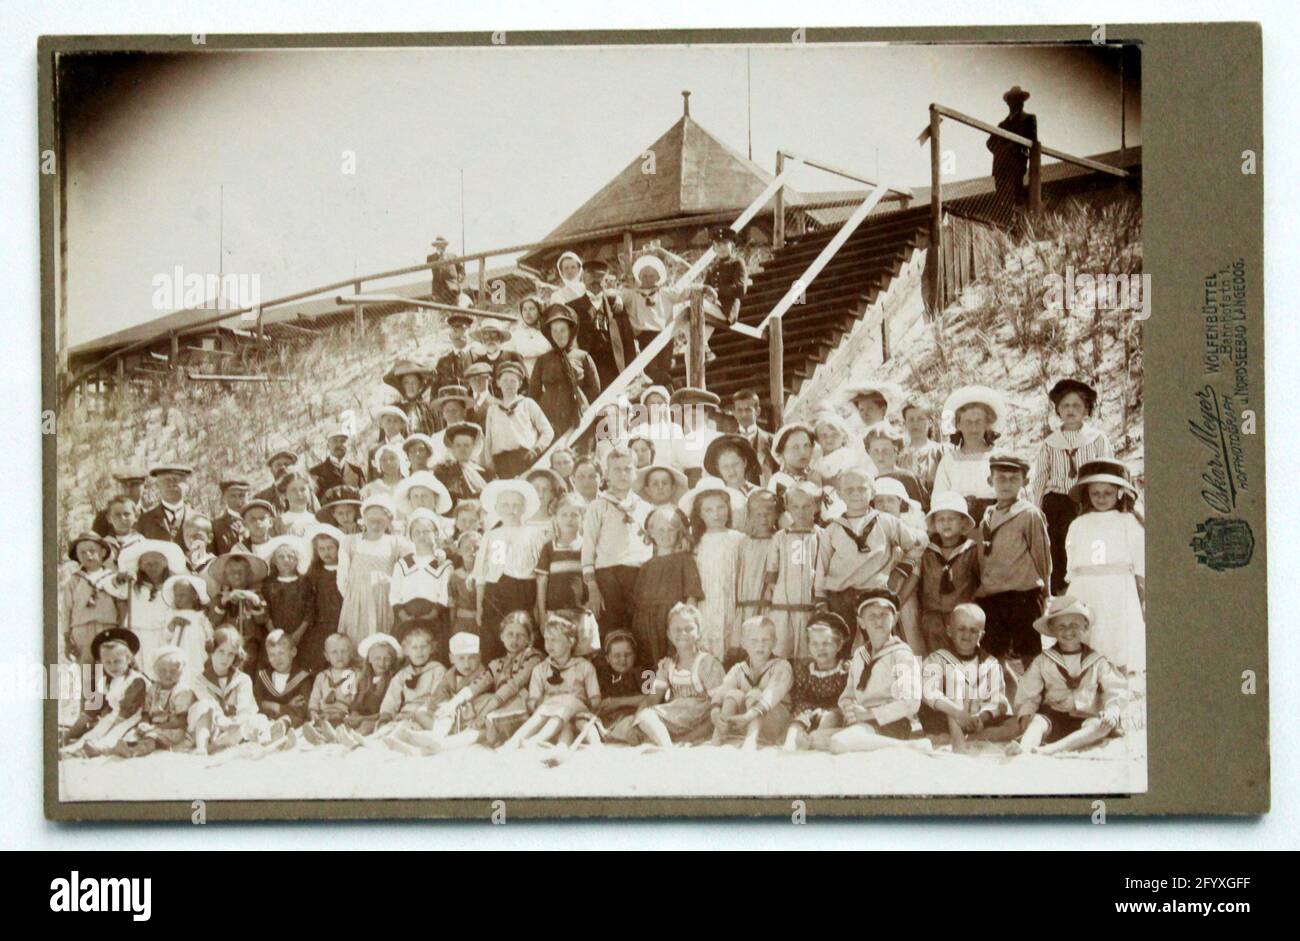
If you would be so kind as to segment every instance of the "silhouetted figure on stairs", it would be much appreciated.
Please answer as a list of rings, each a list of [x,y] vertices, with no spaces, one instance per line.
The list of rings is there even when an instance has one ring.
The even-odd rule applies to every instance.
[[[1011,225],[1017,213],[1022,213],[1028,204],[1028,189],[1024,180],[1030,153],[1028,148],[995,135],[990,135],[985,146],[993,153],[992,171],[995,187],[995,202],[992,212],[993,220],[1004,225]],[[1008,105],[1009,113],[997,126],[1002,129],[1031,140],[1037,140],[1036,116],[1024,111],[1024,104],[1031,94],[1016,85],[1003,94],[1003,99]]]

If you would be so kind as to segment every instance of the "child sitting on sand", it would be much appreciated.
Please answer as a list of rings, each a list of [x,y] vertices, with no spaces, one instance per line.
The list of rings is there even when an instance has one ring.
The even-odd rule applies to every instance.
[[[350,638],[343,634],[335,633],[325,639],[323,646],[327,667],[316,674],[308,703],[310,722],[302,727],[304,737],[310,744],[323,744],[337,740],[335,728],[346,725],[346,719],[359,691],[359,673],[353,666],[353,646]]]
[[[197,699],[186,677],[187,655],[180,647],[166,646],[156,652],[152,666],[155,681],[147,687],[141,721],[113,748],[113,753],[122,757],[141,757],[159,749],[171,749],[188,744],[188,714]]]
[[[1123,676],[1103,655],[1087,647],[1085,640],[1093,624],[1093,614],[1086,604],[1068,595],[1052,598],[1047,613],[1035,621],[1033,627],[1041,633],[1055,639],[1055,644],[1038,655],[1020,680],[1015,697],[1015,712],[1024,731],[1021,739],[1008,745],[1008,754],[1033,753],[1049,754],[1081,749],[1109,737],[1119,726],[1122,710],[1127,701],[1127,685]]]
[[[629,631],[615,631],[605,639],[604,653],[593,661],[595,666],[602,696],[597,716],[608,740],[630,744],[634,744],[637,739],[634,723],[636,712],[646,700],[641,672],[637,670],[638,652],[635,638]],[[652,676],[647,670],[646,677]]]
[[[809,657],[794,662],[790,696],[792,717],[784,747],[788,751],[815,749],[824,751],[829,749],[830,737],[844,725],[838,705],[848,678],[848,661],[842,657],[849,630],[843,619],[831,612],[822,612],[813,616],[805,629]]]
[[[473,724],[483,729],[485,742],[494,747],[506,741],[527,719],[526,694],[533,670],[544,659],[534,644],[533,622],[527,611],[514,611],[501,622],[500,641],[505,651],[504,655],[491,661],[488,668],[493,677],[494,691],[479,710]]]
[[[679,604],[669,613],[668,636],[674,652],[660,661],[650,694],[652,700],[635,714],[635,726],[652,744],[666,748],[678,741],[699,741],[710,733],[711,694],[723,681],[725,673],[720,661],[701,647],[701,613],[693,605]]]
[[[835,754],[876,749],[907,744],[911,736],[911,720],[917,713],[921,704],[919,665],[910,648],[895,632],[899,609],[898,597],[885,587],[865,591],[858,605],[857,620],[864,642],[851,659],[849,677],[839,703],[845,726],[830,739],[830,751]],[[927,739],[920,739],[914,744],[923,749],[931,747]]]
[[[534,668],[529,683],[527,700],[531,715],[503,747],[507,749],[556,741],[566,745],[574,739],[574,723],[583,716],[594,714],[600,705],[601,693],[595,670],[590,661],[572,656],[572,650],[577,640],[578,628],[574,621],[558,613],[549,615],[544,632],[544,641],[548,657]]]
[[[272,720],[287,719],[292,729],[300,726],[310,718],[308,702],[312,684],[310,673],[296,667],[297,646],[292,635],[279,628],[267,635],[265,643],[265,664],[257,670],[253,685],[254,696],[260,712]]]
[[[1019,731],[1016,723],[1011,720],[1011,707],[1007,698],[1002,663],[979,646],[984,633],[985,617],[979,605],[964,603],[954,607],[946,631],[946,645],[927,656],[922,667],[922,704],[920,718],[924,730],[932,736],[948,735],[955,753],[965,752],[967,741],[1003,742],[1014,738]]]
[[[67,746],[63,752],[65,756],[93,757],[111,751],[141,720],[146,696],[147,680],[137,667],[135,658],[140,648],[139,640],[132,631],[122,628],[110,628],[97,634],[91,642],[93,659],[102,667],[102,676],[96,693],[86,699],[81,716],[60,736],[60,745]]]
[[[407,621],[402,627],[401,647],[406,663],[393,678],[381,705],[377,728],[397,722],[416,721],[416,714],[428,707],[434,690],[447,668],[435,658],[437,652],[435,632],[436,625],[422,619]]]
[[[749,618],[742,624],[741,639],[747,659],[734,665],[726,675],[722,684],[712,692],[712,701],[716,704],[711,715],[714,728],[712,744],[720,746],[727,735],[743,731],[744,739],[741,749],[749,752],[757,748],[760,737],[767,743],[779,741],[789,722],[787,698],[793,679],[789,661],[772,656],[776,640],[775,626],[769,619],[759,616]]]
[[[368,735],[374,732],[380,720],[380,712],[402,655],[402,647],[392,635],[382,632],[369,635],[357,645],[357,654],[364,663],[358,678],[358,691],[345,719],[347,728],[361,735]]]
[[[452,636],[449,643],[451,666],[437,683],[427,707],[414,714],[417,727],[409,725],[398,728],[384,740],[388,747],[405,754],[426,755],[474,744],[480,741],[483,734],[473,723],[479,712],[491,698],[493,680],[491,672],[483,666],[480,656],[479,637],[475,634],[462,632]]]
[[[210,751],[243,743],[270,745],[283,740],[288,741],[289,721],[283,718],[272,721],[259,712],[251,680],[239,667],[245,657],[243,638],[234,627],[220,627],[214,633],[213,648],[194,690],[198,701],[189,713],[189,729],[195,743],[195,751],[204,755]]]

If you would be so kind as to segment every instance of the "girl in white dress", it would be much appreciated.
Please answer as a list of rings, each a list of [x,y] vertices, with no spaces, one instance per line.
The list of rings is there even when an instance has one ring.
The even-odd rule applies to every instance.
[[[933,492],[954,491],[966,498],[969,513],[974,520],[981,520],[985,509],[996,501],[990,480],[989,458],[994,442],[999,436],[998,429],[1006,410],[1002,394],[991,388],[976,385],[959,388],[950,395],[944,406],[944,418],[951,418],[954,431],[951,440],[957,446],[941,456],[935,474]]]
[[[120,553],[118,561],[119,574],[115,577],[122,582],[130,585],[124,626],[130,629],[138,640],[139,649],[137,663],[152,665],[155,652],[167,642],[168,626],[174,614],[163,593],[162,587],[170,576],[185,574],[188,572],[183,551],[176,543],[164,540],[144,539],[130,545]]]
[[[374,633],[391,633],[394,621],[394,614],[390,602],[391,575],[399,559],[411,551],[410,543],[392,534],[391,527],[396,514],[392,499],[385,495],[368,497],[362,504],[362,532],[345,536],[340,548],[337,572],[338,586],[343,599],[337,632],[348,635],[356,645]]]
[[[1129,481],[1126,467],[1119,461],[1102,460],[1085,463],[1071,495],[1081,506],[1081,513],[1070,525],[1066,541],[1068,593],[1086,603],[1095,614],[1089,646],[1109,659],[1119,669],[1132,673],[1145,671],[1145,627],[1144,528],[1133,512],[1137,493]]]
[[[703,477],[692,491],[682,498],[680,508],[690,518],[696,548],[697,564],[705,597],[699,608],[702,616],[700,648],[724,663],[726,650],[740,647],[737,607],[737,583],[740,547],[745,539],[745,534],[731,527],[731,499],[725,484],[717,478]]]

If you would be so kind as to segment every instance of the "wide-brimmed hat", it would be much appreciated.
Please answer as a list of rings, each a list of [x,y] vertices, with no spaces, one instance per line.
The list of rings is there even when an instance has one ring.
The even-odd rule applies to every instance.
[[[434,511],[439,514],[444,514],[450,510],[453,502],[451,495],[443,483],[431,472],[427,470],[420,470],[398,482],[393,495],[398,505],[404,508],[408,505],[410,491],[415,488],[425,488],[437,495]]]
[[[395,518],[397,514],[395,505],[392,497],[387,494],[380,493],[376,493],[364,499],[361,505],[361,514],[372,507],[376,507],[386,511],[390,518]]]
[[[473,435],[476,443],[481,443],[483,435],[482,428],[476,423],[468,421],[462,421],[448,425],[443,434],[444,443],[449,447],[453,438],[458,435],[469,433]]]
[[[98,544],[103,551],[106,559],[111,557],[113,553],[113,546],[103,537],[92,531],[86,531],[77,535],[70,543],[68,549],[68,558],[74,562],[78,561],[76,553],[78,545],[84,542],[92,542]]]
[[[779,457],[789,435],[797,431],[806,432],[811,442],[816,443],[815,429],[806,423],[798,422],[791,422],[779,428],[773,437],[772,448],[773,454]]]
[[[250,582],[255,585],[265,580],[270,571],[267,562],[254,553],[240,549],[235,549],[220,556],[212,562],[204,574],[209,581],[210,585],[219,588],[225,581],[225,573],[228,566],[233,560],[242,559],[250,565]]]
[[[409,429],[410,419],[408,414],[398,406],[390,404],[386,404],[375,407],[371,413],[373,419],[377,424],[385,415],[399,418]]]
[[[146,554],[155,553],[163,556],[167,563],[169,573],[173,575],[184,574],[188,571],[185,555],[180,546],[171,541],[154,539],[143,539],[133,543],[122,549],[118,556],[117,565],[119,571],[134,575],[138,573],[140,559]]]
[[[1026,90],[1022,89],[1019,85],[1014,85],[1009,89],[1003,93],[1002,97],[1005,103],[1014,100],[1018,100],[1022,101],[1026,100],[1030,97],[1030,93]]]
[[[1080,469],[1079,479],[1071,489],[1069,495],[1074,501],[1082,503],[1088,485],[1095,483],[1108,483],[1116,486],[1136,499],[1137,495],[1136,490],[1130,480],[1127,467],[1123,462],[1112,459],[1087,461]]]
[[[674,482],[674,499],[680,499],[689,487],[687,475],[677,468],[666,463],[654,462],[637,470],[634,479],[634,490],[643,494],[647,479],[651,473],[658,471],[667,472],[672,478]]]
[[[900,602],[898,596],[888,588],[870,588],[860,593],[855,609],[855,614],[860,614],[864,607],[874,604],[881,604],[890,606],[897,615],[900,609]]]
[[[163,584],[160,592],[163,599],[169,607],[175,608],[175,590],[177,585],[181,583],[189,584],[195,591],[201,604],[206,607],[210,601],[207,582],[201,576],[190,574],[171,575]]]
[[[415,361],[407,359],[397,361],[384,376],[382,381],[402,393],[402,379],[406,376],[417,376],[425,385],[429,380],[431,371],[424,365]]]
[[[956,491],[937,491],[931,495],[930,508],[926,515],[926,520],[928,524],[936,514],[942,512],[951,512],[960,514],[965,520],[967,529],[974,527],[975,522],[969,513],[966,498]]]
[[[317,537],[324,536],[332,539],[342,547],[346,535],[335,526],[328,523],[317,523],[307,528],[302,538],[308,545],[313,547],[314,555],[314,541]]]
[[[1038,633],[1050,636],[1056,636],[1052,626],[1054,620],[1067,615],[1080,615],[1086,618],[1088,631],[1095,623],[1095,617],[1093,611],[1085,602],[1071,595],[1062,595],[1050,598],[1048,604],[1046,612],[1033,622],[1033,626]]]
[[[568,305],[557,303],[546,306],[542,322],[543,330],[548,330],[553,323],[559,321],[567,321],[571,327],[576,329],[578,322],[576,314]]]
[[[901,387],[896,383],[885,381],[864,381],[849,386],[844,392],[845,400],[852,405],[859,398],[872,394],[879,395],[885,402],[886,415],[892,413],[904,397]]]
[[[255,547],[254,552],[268,564],[268,569],[271,568],[274,554],[282,547],[286,546],[292,549],[298,557],[297,570],[299,575],[304,575],[310,567],[312,556],[310,546],[300,537],[290,534],[286,534],[272,537],[267,542]]]
[[[982,404],[992,412],[994,417],[991,427],[992,431],[998,429],[1007,410],[1004,395],[997,390],[983,385],[967,385],[954,390],[944,403],[943,412],[955,424],[957,412],[972,404]]]
[[[911,498],[902,482],[896,478],[882,475],[874,478],[872,501],[881,496],[892,496],[898,498],[901,502],[901,512],[905,513],[912,509],[920,509],[919,504]]]
[[[448,401],[459,401],[467,408],[472,407],[474,403],[474,398],[469,389],[459,385],[441,386],[431,401],[431,406],[440,411],[442,406]]]
[[[524,500],[523,520],[528,520],[535,516],[540,508],[540,498],[532,485],[524,480],[512,479],[497,479],[487,483],[480,495],[479,500],[486,513],[491,517],[499,519],[496,509],[497,502],[502,495],[508,493],[518,493]]]
[[[755,449],[747,438],[738,434],[724,434],[714,439],[707,447],[703,460],[703,466],[706,473],[720,477],[717,467],[718,458],[724,450],[735,450],[741,454],[747,464],[747,475],[761,475],[761,467]]]
[[[361,640],[357,647],[357,654],[363,660],[367,658],[370,650],[379,645],[388,646],[399,659],[403,655],[400,643],[395,637],[385,632],[379,632],[370,635]]]
[[[409,450],[412,444],[422,444],[429,452],[431,459],[438,449],[432,437],[422,433],[414,433],[405,437],[401,445],[403,452],[409,454]],[[416,467],[413,463],[411,466],[413,470],[423,470],[426,468],[420,467]]]
[[[632,276],[635,283],[640,284],[640,274],[642,270],[649,268],[657,272],[661,284],[667,281],[667,274],[666,265],[655,255],[643,255],[632,264]]]
[[[100,651],[105,643],[112,642],[120,642],[125,644],[133,655],[138,654],[140,649],[140,640],[133,630],[122,627],[113,627],[104,630],[95,635],[91,642],[92,657],[97,662],[100,658]]]
[[[506,328],[494,322],[485,322],[471,332],[471,336],[477,341],[485,344],[490,342],[487,338],[494,335],[498,338],[497,342],[503,343],[510,339],[510,333]]]
[[[562,476],[551,467],[534,467],[523,474],[522,479],[531,483],[534,477],[542,476],[549,479],[557,497],[567,492],[568,487]]]
[[[330,524],[333,520],[332,509],[340,505],[353,505],[359,509],[361,505],[360,493],[357,488],[345,485],[340,485],[327,489],[322,498],[322,503],[316,514],[317,519],[326,524]]]
[[[187,478],[193,475],[193,469],[190,465],[178,463],[160,463],[150,467],[148,473],[149,477],[158,477],[166,474],[179,476]]]
[[[679,509],[689,518],[692,514],[695,504],[701,497],[711,493],[720,493],[726,498],[730,508],[733,491],[722,479],[709,475],[703,475],[692,488],[683,495],[678,502]]]
[[[403,477],[410,471],[410,464],[403,446],[394,443],[390,440],[376,448],[372,458],[372,464],[376,471],[381,471],[380,459],[386,453],[393,453],[398,460],[399,472]]]
[[[1095,388],[1079,379],[1071,378],[1063,378],[1054,384],[1048,394],[1049,399],[1054,409],[1058,407],[1062,399],[1067,395],[1073,393],[1079,395],[1083,400],[1090,416],[1093,412],[1098,398],[1098,394]]]

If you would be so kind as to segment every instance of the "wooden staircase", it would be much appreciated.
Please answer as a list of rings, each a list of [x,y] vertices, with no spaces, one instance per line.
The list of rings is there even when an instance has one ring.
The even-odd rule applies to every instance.
[[[784,387],[787,400],[839,344],[849,330],[891,282],[914,249],[928,243],[930,210],[928,205],[869,217],[850,237],[807,289],[803,301],[792,306],[784,317]],[[750,388],[759,394],[765,415],[771,415],[767,336],[758,339],[720,328],[711,336],[710,347],[716,358],[705,367],[706,388],[722,397],[724,409],[729,409],[732,394]],[[790,238],[762,269],[751,275],[751,285],[742,304],[739,320],[756,327],[835,235],[835,227]],[[674,369],[674,384],[685,385],[685,364],[679,360]]]

